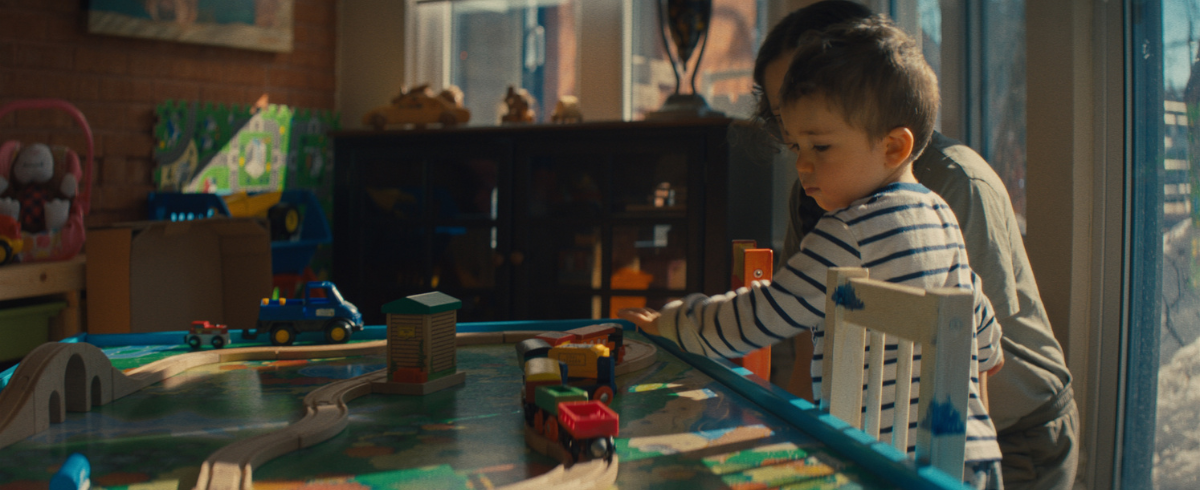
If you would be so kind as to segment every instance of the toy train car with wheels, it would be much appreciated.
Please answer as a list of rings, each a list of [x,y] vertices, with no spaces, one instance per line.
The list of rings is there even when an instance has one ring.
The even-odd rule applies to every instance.
[[[606,346],[598,344],[579,344],[565,343],[552,347],[545,340],[534,338],[516,344],[519,365],[523,366],[522,404],[526,424],[532,431],[561,446],[574,462],[590,459],[604,458],[610,461],[615,447],[613,439],[618,433],[619,416],[607,406],[612,402],[615,391],[615,364],[612,353]]]
[[[619,417],[607,404],[594,400],[583,402],[561,402],[558,407],[558,420],[561,427],[560,434],[560,442],[568,451],[574,461],[602,458],[610,462],[615,451],[615,437],[619,432]]]
[[[564,344],[552,347],[542,340],[535,338],[516,344],[519,365],[525,366],[526,373],[525,386],[527,397],[531,397],[536,387],[551,384],[567,384],[584,389],[591,399],[610,404],[615,393],[615,361],[610,350],[606,346],[597,344]],[[537,375],[531,377],[531,372]],[[526,401],[532,403],[532,398]]]
[[[561,384],[538,386],[534,391],[534,403],[524,403],[526,425],[549,441],[560,445],[570,457],[572,463],[587,460],[603,458],[610,461],[615,450],[614,438],[619,432],[619,416],[603,402],[596,400],[589,400],[587,391],[576,387]],[[546,360],[548,358],[538,358],[533,361]]]
[[[615,363],[618,364],[624,361],[625,350],[622,327],[615,323],[603,323],[560,332],[546,332],[533,338],[545,341],[552,347],[564,344],[597,344],[606,346],[617,353]]]
[[[617,324],[610,323],[590,326],[563,332],[547,332],[521,342],[515,345],[518,365],[523,367],[522,402],[526,426],[533,432],[562,447],[573,462],[603,458],[610,461],[614,452],[614,438],[618,433],[619,416],[609,407],[615,395],[615,366],[624,352],[622,327]]]

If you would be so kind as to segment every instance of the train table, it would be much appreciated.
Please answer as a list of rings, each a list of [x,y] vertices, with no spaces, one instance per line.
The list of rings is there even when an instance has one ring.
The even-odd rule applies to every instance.
[[[61,347],[58,364],[32,356],[0,375],[0,490],[46,487],[73,452],[88,457],[92,487],[142,489],[241,488],[307,488],[474,489],[552,487],[555,481],[561,488],[688,489],[963,488],[959,482],[932,468],[916,468],[904,455],[724,360],[711,360],[679,352],[673,345],[635,332],[623,321],[628,352],[647,357],[636,370],[618,370],[615,396],[610,406],[620,417],[613,461],[589,474],[530,449],[524,437],[525,423],[519,398],[523,373],[512,343],[541,332],[567,330],[599,321],[458,323],[457,369],[467,374],[463,384],[424,395],[373,394],[355,387],[384,368],[383,326],[368,326],[349,343],[335,346],[301,342],[289,348],[242,340],[237,333],[226,348],[194,351],[182,342],[186,333],[79,335],[63,342],[90,345]],[[25,436],[9,422],[23,393],[41,408],[65,403],[65,418],[50,408],[49,428]],[[38,397],[28,374],[41,361],[40,375],[71,390],[73,372],[103,373],[82,382],[86,397]],[[216,479],[229,465],[221,461],[246,461],[238,479]],[[101,367],[102,357],[111,363],[112,381]],[[302,437],[282,437],[301,426]],[[169,369],[148,373],[146,368],[167,365]],[[614,484],[599,475],[615,474]],[[281,439],[292,445],[280,451]]]

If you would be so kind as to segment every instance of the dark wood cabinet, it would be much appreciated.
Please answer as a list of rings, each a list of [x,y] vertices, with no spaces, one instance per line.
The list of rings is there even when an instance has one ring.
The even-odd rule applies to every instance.
[[[729,289],[731,239],[751,238],[768,245],[771,239],[772,163],[754,160],[729,141],[739,130],[727,118],[678,122],[597,123],[375,132],[346,131],[334,134],[335,171],[332,278],[346,298],[358,305],[368,323],[382,323],[381,305],[397,298],[437,290],[463,300],[459,321],[494,321],[609,317],[616,308],[640,305],[656,307],[691,292],[719,293]]]

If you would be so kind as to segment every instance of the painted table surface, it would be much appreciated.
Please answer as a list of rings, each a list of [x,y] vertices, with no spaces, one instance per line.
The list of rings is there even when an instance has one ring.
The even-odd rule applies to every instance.
[[[306,394],[323,384],[381,369],[385,361],[381,355],[316,360],[231,362],[192,369],[87,413],[68,413],[66,421],[30,438],[0,450],[0,490],[43,487],[70,453],[79,452],[90,458],[93,486],[140,488],[192,488],[202,461],[214,451],[237,440],[277,430],[300,418],[300,403]],[[351,413],[347,429],[326,442],[279,457],[254,470],[255,488],[331,487],[378,488],[492,488],[541,474],[559,463],[527,448],[523,439],[523,419],[517,402],[522,380],[513,345],[459,346],[458,367],[468,373],[466,384],[422,397],[370,394],[349,402]],[[621,416],[617,449],[620,461],[618,489],[795,488],[878,488],[887,486],[794,427],[767,412],[675,356],[659,348],[656,362],[646,369],[617,377],[618,394],[612,406]],[[130,346],[103,348],[118,369],[128,369],[188,350],[181,346]]]

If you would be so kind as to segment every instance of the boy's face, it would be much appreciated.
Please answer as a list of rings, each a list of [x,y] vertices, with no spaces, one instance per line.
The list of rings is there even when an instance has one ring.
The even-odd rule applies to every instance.
[[[844,208],[890,183],[902,181],[915,182],[911,173],[911,166],[904,164],[912,147],[910,131],[907,151],[901,154],[897,139],[902,137],[907,128],[897,128],[878,140],[869,138],[865,130],[850,125],[840,110],[831,107],[822,95],[810,95],[780,107],[780,119],[785,144],[796,156],[795,164],[800,182],[806,194],[814,198],[821,208],[830,211]]]

